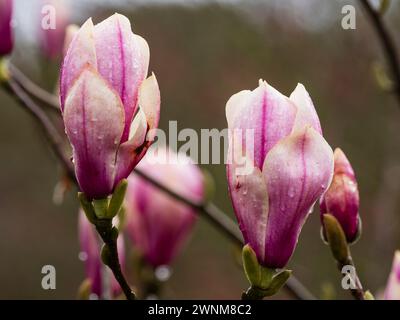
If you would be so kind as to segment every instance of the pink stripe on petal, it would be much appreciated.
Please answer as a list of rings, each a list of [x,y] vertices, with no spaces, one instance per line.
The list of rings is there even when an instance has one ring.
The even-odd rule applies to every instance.
[[[237,101],[241,104],[244,103],[244,106],[239,107],[234,113],[234,118],[229,129],[242,129],[243,144],[248,151],[247,156],[254,160],[255,165],[261,170],[266,156],[270,149],[280,140],[288,135],[292,130],[296,113],[296,106],[286,97],[265,82],[260,80],[259,87],[253,91],[243,100]],[[246,130],[254,130],[254,146],[246,145]],[[228,114],[228,121],[230,117]]]
[[[97,58],[97,63],[98,71],[118,93],[124,106],[125,114],[125,127],[121,142],[124,142],[128,139],[130,126],[137,107],[138,97],[138,88],[145,77],[144,70],[144,62],[148,67],[148,61],[142,57],[142,53],[143,41],[133,36],[129,20],[125,17],[119,14],[114,14],[113,16],[96,25],[94,33]]]
[[[302,227],[315,202],[324,192],[331,182],[333,171],[333,151],[320,134],[311,127],[307,127],[294,133],[281,141],[270,151],[265,160],[263,171],[263,175],[267,186],[269,202],[269,213],[265,243],[266,243],[264,264],[269,267],[280,268],[285,266],[293,253]]]
[[[124,124],[124,116],[123,107],[119,97],[95,71],[86,68],[70,90],[65,103],[64,116],[64,122],[67,134],[73,149],[73,156],[75,163],[76,174],[81,189],[88,197],[95,198],[103,198],[109,194],[113,190],[115,173],[115,164],[117,151],[123,130]]]

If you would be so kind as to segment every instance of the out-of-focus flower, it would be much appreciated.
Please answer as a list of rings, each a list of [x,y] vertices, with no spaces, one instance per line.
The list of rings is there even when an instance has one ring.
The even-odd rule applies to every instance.
[[[260,80],[259,87],[252,91],[248,90],[242,91],[231,97],[226,106],[226,114],[230,131],[229,152],[231,162],[227,166],[227,174],[230,193],[237,219],[245,241],[254,251],[260,264],[269,268],[282,268],[286,265],[294,250],[302,227],[314,204],[327,188],[331,182],[333,170],[333,151],[322,136],[320,123],[311,99],[303,85],[299,84],[289,98],[279,92],[264,81]],[[241,160],[250,165],[251,171],[241,172]],[[249,142],[248,129],[254,140]],[[240,139],[235,132],[241,132]]]
[[[41,5],[40,37],[40,44],[42,52],[45,56],[51,59],[59,58],[63,52],[64,41],[66,33],[66,29],[70,22],[70,12],[65,0],[42,0]]]
[[[66,132],[73,149],[73,157],[77,179],[80,187],[88,198],[99,199],[107,197],[121,180],[127,177],[146,152],[153,141],[155,133],[153,129],[158,127],[160,102],[160,94],[157,81],[154,74],[145,80],[148,71],[149,57],[149,48],[146,41],[141,37],[132,33],[129,20],[122,15],[116,14],[94,26],[91,19],[84,24],[72,41],[65,57],[61,72],[60,87],[61,108]]]
[[[384,296],[385,300],[400,300],[400,251],[396,251],[394,257],[391,273],[390,273]]]
[[[155,268],[162,265],[169,265],[177,254],[197,218],[194,210],[166,194],[133,173],[128,179],[128,187],[125,206],[127,217],[126,229],[131,240],[144,257],[145,261]],[[189,158],[182,154],[178,155],[169,149],[159,148],[157,154],[151,152],[141,161],[138,167],[143,172],[175,192],[195,202],[201,202],[204,196],[204,183],[202,174],[199,168],[190,162]]]
[[[321,199],[320,206],[321,220],[324,214],[328,213],[332,215],[337,219],[345,234],[348,242],[353,242],[357,237],[359,225],[359,194],[354,172],[350,163],[341,149],[337,148],[334,153],[334,174],[332,182],[327,191]]]
[[[0,0],[0,53],[0,57],[6,55],[10,54],[13,48],[13,35],[11,23],[12,18],[13,4],[13,0]]]
[[[111,294],[114,298],[119,296],[122,291],[117,281],[109,269],[103,265],[100,254],[101,250],[100,242],[95,228],[87,219],[83,211],[80,209],[79,218],[79,234],[81,250],[80,258],[84,261],[85,267],[85,274],[90,283],[90,289],[91,293],[96,295],[99,298],[103,297],[104,286],[103,279],[103,273],[111,280],[110,283]],[[117,241],[117,246],[120,264],[122,269],[124,269],[125,263],[125,248],[123,238],[121,235]]]

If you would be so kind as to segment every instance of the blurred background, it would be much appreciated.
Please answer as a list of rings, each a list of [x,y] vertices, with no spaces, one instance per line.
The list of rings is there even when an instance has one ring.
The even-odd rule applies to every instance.
[[[87,1],[64,1],[69,8],[68,21],[80,24],[91,15],[96,23],[116,11],[130,17],[134,32],[143,36],[149,42],[151,53],[150,70],[156,72],[162,95],[161,129],[168,130],[168,121],[177,120],[179,129],[226,128],[225,103],[231,95],[243,89],[255,89],[260,77],[288,96],[299,81],[305,85],[312,97],[319,114],[325,137],[333,147],[341,147],[353,164],[359,183],[363,232],[361,240],[352,247],[354,259],[364,286],[376,293],[384,289],[395,249],[400,247],[400,214],[399,210],[400,176],[400,110],[395,100],[378,86],[374,73],[384,61],[374,33],[357,1],[306,0],[222,1],[121,1]],[[63,173],[39,129],[30,116],[0,90],[0,269],[0,299],[73,299],[84,276],[82,263],[78,258],[77,211],[76,189],[72,189],[60,206],[53,203],[53,190]],[[199,220],[190,241],[173,266],[173,274],[164,291],[164,298],[213,299],[237,299],[247,283],[242,270],[235,262],[236,251],[230,242],[203,219]],[[301,233],[298,246],[289,266],[297,277],[319,298],[350,298],[340,285],[341,278],[329,251],[320,239],[319,212],[317,206]],[[12,62],[47,90],[56,91],[60,58],[44,55],[40,43],[40,1],[16,0],[15,25],[17,42]],[[232,208],[228,196],[224,165],[203,165],[215,178],[217,189],[214,202],[233,218]],[[41,286],[41,266],[54,264],[57,274],[56,290],[44,291]],[[386,18],[396,41],[400,42],[400,5],[393,2]],[[356,7],[356,30],[344,30],[341,26],[342,8],[347,3]],[[290,298],[283,289],[277,299]]]

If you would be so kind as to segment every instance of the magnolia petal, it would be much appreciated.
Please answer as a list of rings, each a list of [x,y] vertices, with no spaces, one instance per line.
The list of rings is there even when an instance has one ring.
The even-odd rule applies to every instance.
[[[63,54],[65,57],[71,44],[73,40],[78,33],[80,28],[79,27],[78,25],[72,24],[66,28],[65,35],[63,51]]]
[[[316,131],[322,135],[322,131],[319,119],[313,103],[309,94],[303,85],[299,83],[291,94],[290,99],[297,107],[297,111],[295,123],[292,131],[300,130],[307,125],[313,127]]]
[[[385,300],[400,300],[400,251],[396,251],[395,254],[392,267],[391,273],[390,273],[384,296]]]
[[[75,167],[77,178],[81,189],[89,198],[103,198],[112,192],[114,181],[116,156],[124,125],[124,113],[122,104],[120,99],[116,92],[94,71],[89,69],[85,69],[70,90],[65,103],[64,116],[64,122],[67,134],[73,149],[73,156],[75,163]]]
[[[13,37],[13,33],[11,24],[13,8],[13,0],[0,0],[0,40],[1,38],[0,47],[0,57],[4,55],[10,54],[13,48],[13,44],[14,42]]]
[[[136,175],[130,175],[129,180],[126,201],[127,225],[127,231],[134,244],[143,254],[147,262],[154,267],[170,264],[181,248],[196,220],[196,215],[193,209],[172,198],[149,183]],[[139,163],[138,168],[158,182],[172,190],[195,202],[201,202],[204,196],[204,183],[201,171],[185,156],[177,155],[169,149],[161,148],[155,153],[150,153]]]
[[[153,72],[153,74],[150,77],[143,81],[140,87],[139,92],[139,105],[141,109],[145,115],[149,130],[153,130],[149,134],[147,138],[148,141],[153,141],[155,133],[153,129],[157,128],[158,126],[160,115],[160,105],[161,101],[160,96],[160,92],[157,80]]]
[[[264,261],[265,251],[265,240],[269,208],[267,188],[260,170],[254,166],[247,172],[243,172],[241,167],[235,163],[227,165],[227,176],[229,191],[235,214],[237,219],[246,244],[249,244],[256,253],[260,262]],[[252,160],[246,159],[248,164]]]
[[[146,40],[142,37],[138,35],[134,34],[133,35],[134,41],[136,45],[138,48],[138,52],[139,56],[138,57],[139,64],[138,65],[140,69],[141,67],[141,72],[143,79],[145,79],[148,73],[149,64],[150,60],[150,49],[148,44]]]
[[[349,161],[341,150],[338,147],[334,152],[334,176],[329,188],[321,199],[320,204],[321,222],[325,213],[332,214],[338,221],[342,227],[348,241],[353,242],[357,236],[358,232],[359,214],[359,194],[357,184],[354,173]]]
[[[349,161],[342,150],[340,148],[336,148],[334,152],[334,161],[335,165],[334,172],[336,174],[344,174],[351,178],[355,179],[355,174],[353,169]]]
[[[126,178],[131,172],[136,165],[141,159],[144,155],[148,147],[144,147],[148,126],[146,121],[146,117],[143,111],[139,109],[138,113],[135,117],[131,125],[130,132],[131,136],[129,140],[120,145],[117,157],[116,166],[116,173],[114,185],[116,186],[121,180]]]
[[[245,97],[245,93],[240,94],[229,104],[232,105],[238,102],[245,104],[237,108],[234,113],[229,105],[227,109],[228,114],[227,117],[231,118],[231,113],[233,113],[230,129],[242,129],[242,133],[243,145],[247,151],[247,156],[252,159],[257,167],[261,170],[265,157],[271,148],[280,140],[289,134],[292,130],[296,113],[296,106],[286,97],[265,82],[260,80],[259,87],[254,90]],[[247,141],[248,137],[247,130],[251,130],[254,137],[254,143]]]
[[[228,128],[233,128],[233,126],[235,122],[236,116],[246,107],[246,103],[249,98],[251,95],[252,91],[248,90],[243,90],[239,92],[230,97],[226,105],[226,116],[228,124]]]
[[[134,37],[131,28],[130,22],[125,16],[118,14],[113,15],[95,26],[94,34],[97,58],[97,65],[98,71],[110,84],[114,88],[121,98],[125,111],[125,127],[121,142],[125,142],[128,139],[130,126],[137,107],[138,89],[145,77],[144,70],[149,65],[142,53],[143,42]]]
[[[72,86],[84,68],[89,66],[95,69],[97,64],[93,33],[94,29],[93,23],[91,19],[88,19],[74,37],[70,45],[66,55],[61,69],[60,82],[60,91],[61,109],[63,112],[66,98],[68,91]]]
[[[295,132],[281,141],[270,151],[265,160],[263,171],[263,176],[267,185],[269,204],[269,213],[265,243],[266,243],[264,264],[269,267],[280,268],[285,266],[293,253],[302,227],[315,202],[324,192],[331,182],[333,171],[333,151],[320,134],[310,127],[306,127],[302,130]]]
[[[63,54],[63,49],[64,41],[66,33],[65,32],[70,20],[71,13],[67,4],[66,1],[60,0],[42,0],[42,6],[48,5],[52,7],[56,13],[56,24],[55,28],[45,28],[41,27],[39,31],[40,33],[40,43],[42,52],[47,58],[51,59],[55,59],[59,57]]]
[[[153,73],[151,76],[142,82],[139,91],[139,111],[131,125],[130,132],[130,139],[122,144],[121,145],[118,153],[117,162],[117,173],[115,179],[115,185],[117,185],[121,179],[126,178],[132,171],[137,164],[143,157],[152,143],[156,132],[152,130],[158,127],[160,111],[160,93],[156,77]]]

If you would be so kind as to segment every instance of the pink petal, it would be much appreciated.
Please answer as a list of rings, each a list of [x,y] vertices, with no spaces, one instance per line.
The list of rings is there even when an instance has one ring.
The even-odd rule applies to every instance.
[[[336,148],[334,154],[334,160],[335,164],[334,173],[337,174],[344,174],[351,178],[355,179],[355,174],[353,169],[349,161],[343,152],[340,148]]]
[[[64,115],[64,122],[67,134],[73,149],[73,156],[75,163],[76,174],[81,189],[89,198],[103,198],[108,195],[112,191],[114,184],[116,156],[124,125],[124,116],[123,107],[119,97],[95,71],[85,68],[81,75],[69,91],[65,104]]]
[[[97,65],[98,71],[110,84],[117,92],[121,98],[125,111],[125,127],[121,142],[125,142],[128,138],[130,125],[137,107],[138,93],[138,88],[147,75],[148,61],[149,55],[145,48],[145,40],[139,37],[135,37],[132,32],[130,23],[127,18],[119,14],[114,15],[95,26],[94,34],[97,58]]]
[[[193,209],[172,198],[136,175],[130,175],[129,180],[126,205],[127,213],[127,231],[137,249],[143,253],[147,261],[155,267],[170,264],[181,248],[191,229],[196,219],[196,215]],[[199,169],[187,159],[178,158],[178,162],[167,158],[175,155],[170,149],[162,149],[156,154],[151,152],[142,160],[138,166],[145,173],[172,190],[196,202],[200,202],[204,195],[204,184],[202,175]],[[167,159],[166,163],[161,159]]]
[[[130,136],[129,140],[121,145],[118,155],[117,162],[117,173],[115,183],[116,185],[122,179],[126,178],[131,172],[136,165],[146,153],[154,139],[155,132],[153,129],[157,128],[160,115],[160,93],[157,81],[154,74],[142,82],[139,92],[139,101],[140,109],[133,122],[130,129]]]
[[[11,23],[13,8],[13,0],[0,0],[0,40],[1,38],[0,45],[0,57],[4,55],[10,54],[13,48],[13,43],[14,43]]]
[[[267,186],[269,203],[269,212],[266,236],[265,259],[264,263],[268,266],[278,268],[284,267],[293,253],[302,227],[315,202],[324,192],[331,182],[333,171],[333,151],[320,134],[310,127],[306,127],[302,130],[295,132],[281,141],[270,151],[265,160],[263,171],[263,175]]]
[[[349,162],[343,152],[338,147],[334,153],[334,174],[332,183],[327,191],[321,199],[320,206],[321,220],[325,213],[330,213],[337,219],[342,227],[348,241],[351,242],[355,240],[358,231],[359,213],[359,194],[354,172]]]
[[[385,300],[400,300],[400,251],[396,251],[395,254],[392,267],[391,273],[390,273],[384,296]]]
[[[91,67],[96,70],[97,65],[93,34],[94,27],[91,19],[88,19],[83,25],[74,38],[71,43],[64,60],[61,71],[60,82],[60,90],[61,110],[64,110],[65,100],[69,90],[80,75],[85,67]]]
[[[142,110],[140,108],[131,125],[130,132],[131,130],[131,136],[129,140],[120,145],[118,152],[116,164],[116,173],[114,185],[116,186],[121,180],[127,178],[137,164],[142,158],[145,154],[148,148],[148,144],[146,144],[147,124],[145,116]]]
[[[65,35],[63,51],[63,54],[65,57],[71,44],[73,40],[78,33],[80,28],[76,25],[72,24],[66,28]]]
[[[149,129],[150,130],[158,127],[160,116],[160,105],[161,101],[160,96],[160,92],[157,80],[153,72],[153,74],[150,77],[143,81],[140,87],[139,92],[139,105],[142,111],[144,112]],[[150,133],[153,135],[147,139],[150,141],[154,139],[154,133]]]
[[[238,168],[235,164],[227,165],[227,175],[229,190],[235,213],[237,219],[246,244],[249,244],[256,253],[259,261],[264,261],[265,255],[265,240],[268,217],[268,198],[267,189],[261,171],[257,167],[253,167],[253,172],[245,175],[238,174]]]
[[[303,85],[299,83],[291,94],[290,99],[297,107],[297,111],[295,123],[293,130],[299,130],[303,129],[307,125],[309,125],[315,129],[319,133],[322,135],[322,131],[319,119],[313,103],[310,96]]]
[[[66,29],[69,23],[70,19],[70,12],[69,8],[64,0],[42,0],[41,3],[42,6],[49,5],[55,9],[56,17],[55,25],[55,29],[50,28],[45,30],[40,24],[40,36],[42,53],[49,59],[55,59],[59,57],[63,54],[63,49],[64,41],[66,33]],[[45,17],[42,14],[41,18]]]
[[[296,106],[286,97],[265,82],[260,80],[259,87],[249,93],[243,92],[228,102],[227,107],[227,114],[229,129],[243,129],[243,145],[247,151],[247,156],[253,160],[256,166],[261,170],[265,157],[271,148],[280,140],[289,134],[292,130],[296,113]],[[246,144],[246,130],[254,130],[254,146]]]

